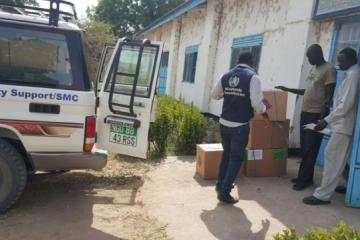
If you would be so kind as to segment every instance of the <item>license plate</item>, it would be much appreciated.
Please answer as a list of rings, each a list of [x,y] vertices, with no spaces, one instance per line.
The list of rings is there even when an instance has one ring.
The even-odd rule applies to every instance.
[[[110,142],[124,145],[134,147],[138,146],[137,145],[137,129],[130,125],[126,124],[112,124],[110,127]]]

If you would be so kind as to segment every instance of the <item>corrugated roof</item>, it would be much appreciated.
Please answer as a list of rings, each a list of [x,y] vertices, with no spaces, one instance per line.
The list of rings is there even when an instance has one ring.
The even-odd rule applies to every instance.
[[[136,32],[136,36],[144,35],[145,34],[169,22],[181,16],[187,12],[200,5],[204,4],[208,1],[206,0],[190,0],[179,6],[165,15],[156,20],[144,29],[137,33]]]

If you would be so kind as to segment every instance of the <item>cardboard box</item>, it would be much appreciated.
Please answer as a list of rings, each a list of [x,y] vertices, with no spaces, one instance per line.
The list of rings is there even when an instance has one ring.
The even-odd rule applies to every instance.
[[[222,155],[223,149],[221,144],[199,144],[201,145],[197,145],[196,164],[196,173],[201,177],[204,179],[209,180],[217,179],[218,177],[218,170]],[[244,169],[243,166],[238,175],[239,176],[243,175],[243,171]]]
[[[276,121],[278,122],[271,121],[269,126],[266,128],[266,121],[262,120],[251,120],[250,123],[250,131],[248,144],[247,149],[288,149],[289,133],[289,128],[290,122],[289,120],[283,121]]]
[[[247,154],[245,166],[245,176],[250,177],[274,177],[285,176],[287,173],[287,165],[288,149],[269,149],[267,150],[247,150]]]
[[[287,107],[287,103],[288,93],[283,91],[264,91],[263,93],[264,97],[272,106],[267,112],[271,121],[285,121],[286,119]],[[258,114],[256,114],[254,118],[254,119],[259,120],[263,120],[262,116]]]

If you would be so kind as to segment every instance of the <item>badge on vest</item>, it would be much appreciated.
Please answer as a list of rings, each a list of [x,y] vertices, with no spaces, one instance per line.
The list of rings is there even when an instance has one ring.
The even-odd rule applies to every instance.
[[[231,78],[230,78],[229,82],[229,86],[232,88],[234,88],[238,86],[240,81],[240,78],[236,76]]]

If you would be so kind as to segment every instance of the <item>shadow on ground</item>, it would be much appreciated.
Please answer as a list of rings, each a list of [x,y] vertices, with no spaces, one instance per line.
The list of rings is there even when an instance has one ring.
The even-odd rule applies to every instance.
[[[262,221],[262,229],[255,233],[252,232],[251,227],[251,223],[248,219],[243,211],[238,207],[232,205],[228,205],[218,204],[215,209],[211,210],[203,210],[200,216],[202,220],[206,226],[213,236],[220,240],[230,240],[234,239],[234,236],[240,236],[244,239],[249,240],[264,240],[267,232],[270,226],[270,222],[267,218]]]
[[[344,221],[350,224],[358,224],[356,220],[356,215],[360,214],[360,209],[356,209],[346,208],[344,203],[346,195],[334,194],[331,205],[319,206],[310,206],[303,204],[302,199],[312,195],[317,185],[321,182],[322,168],[316,168],[315,180],[316,184],[300,192],[292,190],[293,183],[290,182],[290,179],[296,176],[299,164],[298,159],[289,159],[288,164],[288,176],[284,177],[266,178],[245,178],[237,182],[237,194],[234,190],[232,194],[239,196],[240,200],[248,201],[255,203],[283,225],[289,228],[296,226],[298,231],[303,232],[308,228],[316,228],[320,227],[331,228],[341,221]]]
[[[142,178],[135,176],[128,177],[118,176],[97,176],[84,172],[75,172],[56,176],[45,174],[31,176],[27,187],[19,202],[6,215],[0,216],[0,239],[35,239],[39,240],[46,239],[83,239],[116,240],[123,239],[99,230],[93,226],[98,224],[94,220],[94,206],[98,206],[100,214],[102,208],[108,208],[104,206],[124,204],[127,205],[134,205],[137,191],[143,184]],[[111,194],[105,194],[107,191],[116,189],[120,192],[124,191],[129,192],[128,197],[119,203],[115,201]],[[106,211],[101,216],[105,222],[109,220],[106,215]]]

